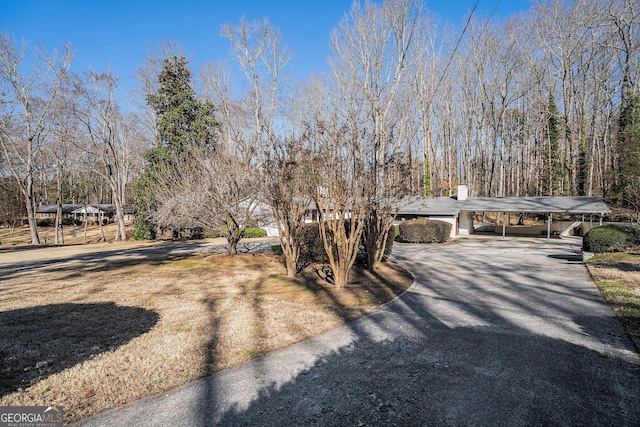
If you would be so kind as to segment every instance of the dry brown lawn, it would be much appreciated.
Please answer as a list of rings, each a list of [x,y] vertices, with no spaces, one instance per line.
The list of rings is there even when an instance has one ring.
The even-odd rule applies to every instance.
[[[356,268],[347,289],[337,289],[325,283],[309,267],[297,278],[287,279],[281,258],[274,255],[246,254],[235,256],[184,253],[159,257],[127,256],[89,261],[67,259],[87,251],[116,253],[136,247],[137,243],[121,243],[16,251],[0,251],[0,265],[28,257],[39,262],[37,268],[16,269],[0,279],[0,405],[62,405],[70,422],[156,394],[332,329],[371,312],[409,287],[413,281],[408,274],[389,263],[374,274]]]
[[[596,284],[616,315],[635,344],[636,348],[640,351],[640,252],[630,253],[617,253],[599,254],[595,257],[590,259],[586,264]]]

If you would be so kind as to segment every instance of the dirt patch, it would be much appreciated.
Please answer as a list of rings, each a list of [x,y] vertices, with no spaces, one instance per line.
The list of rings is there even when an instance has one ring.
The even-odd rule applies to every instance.
[[[386,264],[374,273],[358,268],[354,269],[348,288],[338,289],[322,281],[311,266],[295,279],[286,277],[282,259],[274,255],[246,254],[233,257],[200,253],[146,257],[128,256],[117,259],[58,256],[56,250],[71,254],[70,248],[51,248],[48,252],[53,260],[0,278],[0,345],[3,362],[0,374],[0,405],[63,405],[70,422],[156,394],[332,329],[371,312],[410,286],[413,278],[392,264]],[[128,248],[130,244],[96,246],[95,251]],[[30,253],[30,257],[41,260],[44,256],[41,249]],[[1,255],[0,264],[7,263],[5,256],[16,256],[6,253]]]

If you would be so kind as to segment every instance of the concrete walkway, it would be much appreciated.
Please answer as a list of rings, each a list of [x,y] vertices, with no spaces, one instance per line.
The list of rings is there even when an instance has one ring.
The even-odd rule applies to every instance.
[[[414,273],[418,282],[404,295],[371,316],[245,364],[123,408],[112,410],[76,424],[80,426],[340,425],[509,426],[549,425],[640,426],[640,359],[592,281],[584,265],[578,259],[579,248],[573,243],[559,240],[470,237],[442,246],[397,245],[393,250],[396,261]]]

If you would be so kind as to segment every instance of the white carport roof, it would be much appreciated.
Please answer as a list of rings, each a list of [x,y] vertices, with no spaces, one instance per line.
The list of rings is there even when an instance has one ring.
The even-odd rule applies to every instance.
[[[399,211],[398,215],[421,215],[444,216],[457,216],[461,210],[460,206],[460,202],[453,198],[449,197],[426,197],[417,196],[413,197],[407,197],[398,202]]]
[[[578,214],[597,214],[602,215],[612,212],[600,197],[592,196],[540,196],[536,197],[485,197],[469,198],[463,201],[457,201],[460,210],[478,212],[508,212],[531,213],[543,213],[548,214],[555,213]]]

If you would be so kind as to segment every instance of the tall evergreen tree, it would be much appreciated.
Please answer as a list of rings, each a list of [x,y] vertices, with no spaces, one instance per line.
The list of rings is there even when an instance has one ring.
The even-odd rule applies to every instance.
[[[554,189],[556,189],[558,181],[562,178],[562,164],[559,152],[559,145],[558,140],[560,133],[560,123],[559,114],[553,94],[549,94],[549,99],[547,115],[546,140],[544,146],[544,153],[543,157],[544,161],[543,176],[543,194],[548,195],[554,195]]]
[[[155,112],[158,139],[154,148],[145,153],[146,167],[135,185],[134,192],[136,204],[136,218],[134,222],[134,239],[155,239],[156,227],[150,217],[155,207],[151,189],[162,181],[160,172],[162,168],[171,166],[172,162],[186,160],[190,157],[190,148],[214,149],[220,124],[215,120],[215,107],[208,101],[198,100],[192,85],[192,75],[185,56],[164,57],[163,68],[158,76],[160,84],[157,93],[147,95],[147,103]]]
[[[619,158],[620,196],[622,199],[622,205],[640,212],[640,96],[636,94],[629,96],[627,104],[623,109],[620,116],[619,149]]]

